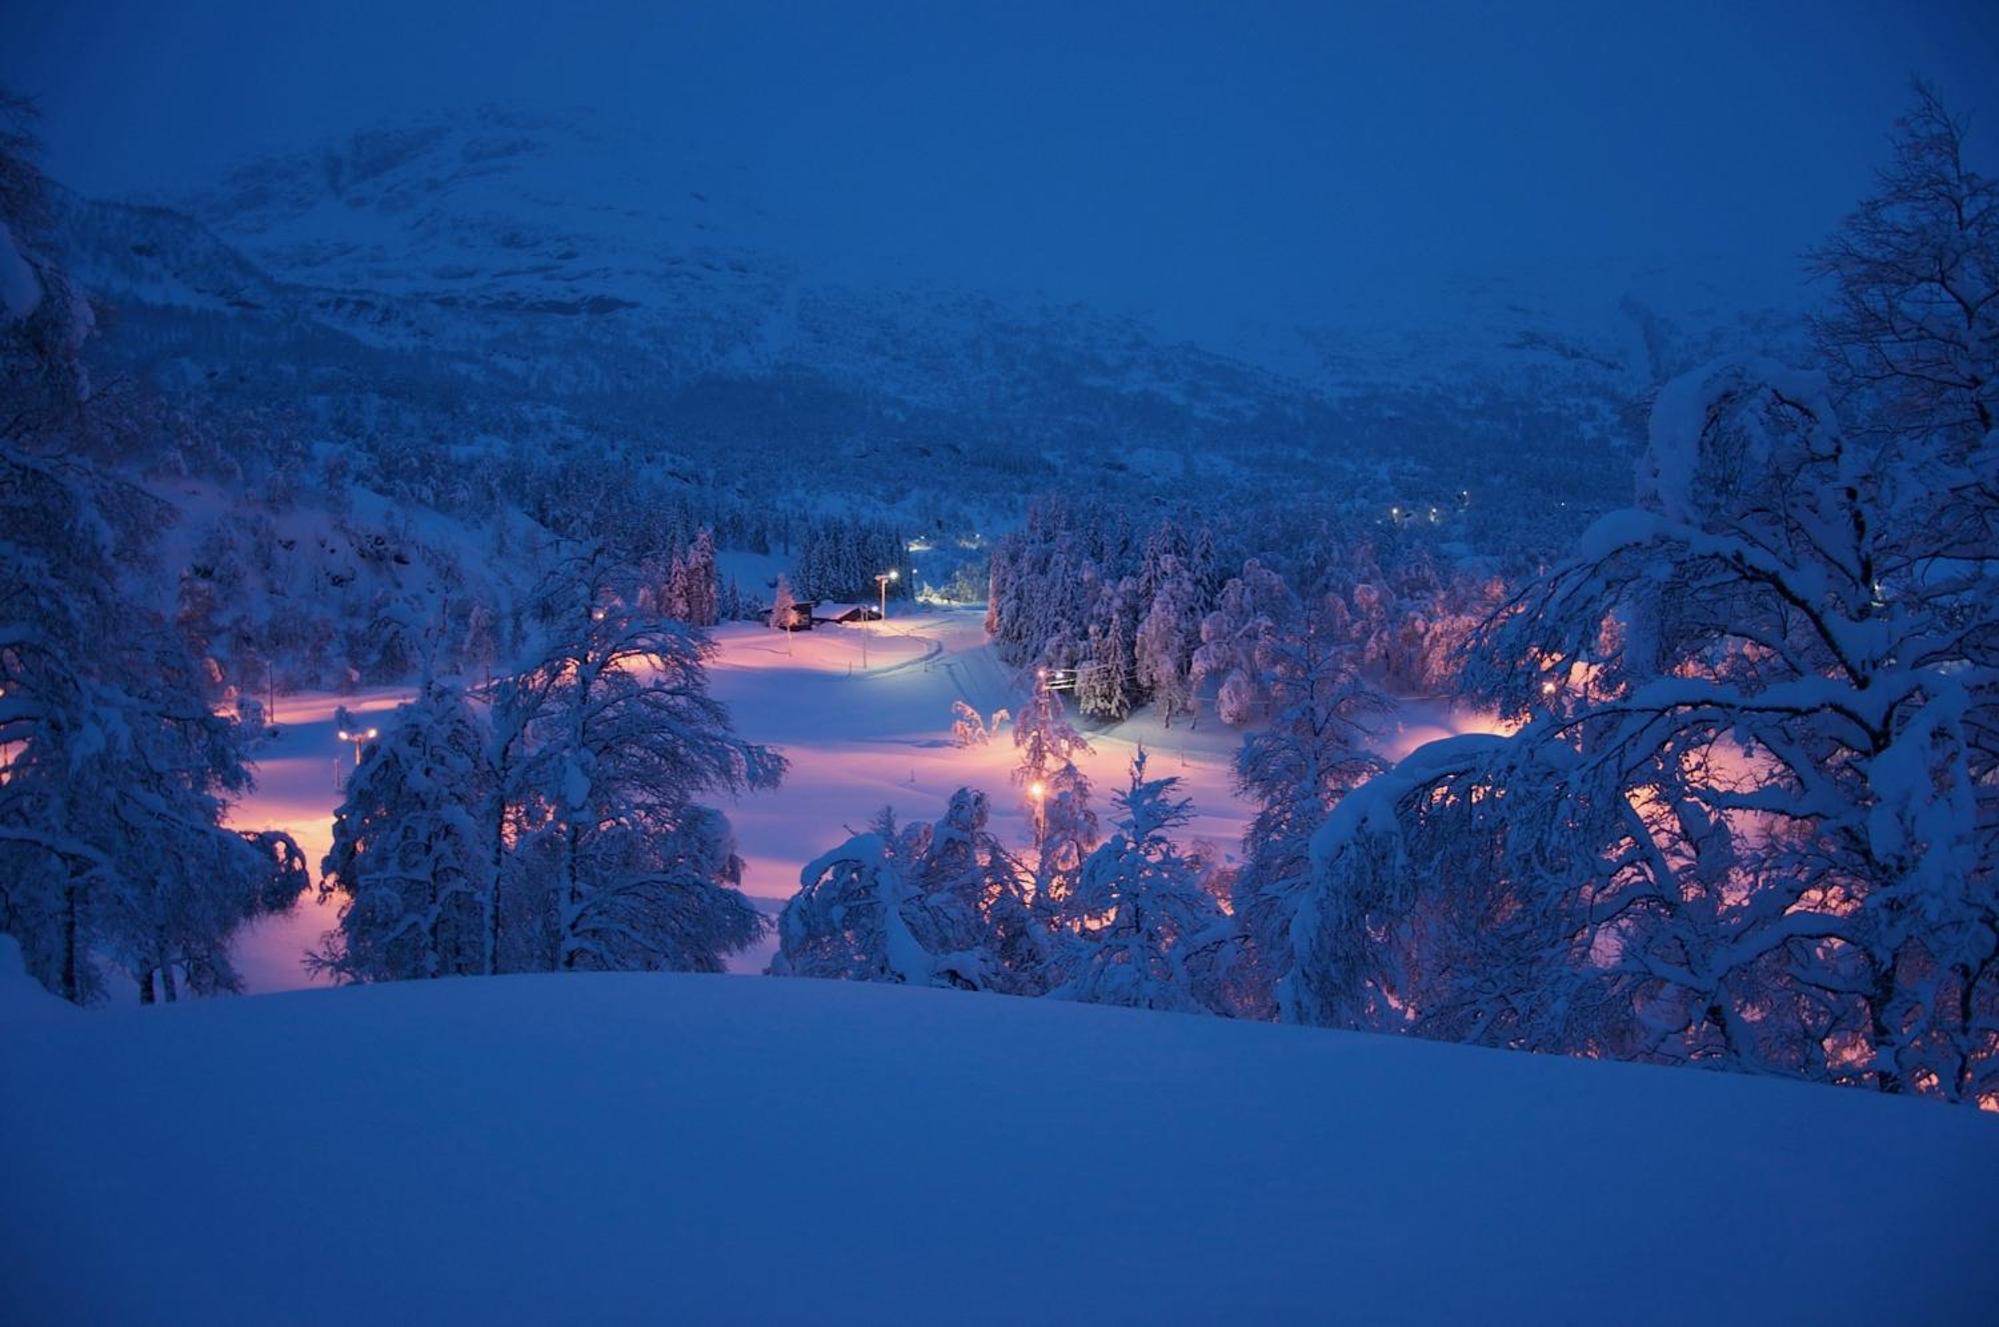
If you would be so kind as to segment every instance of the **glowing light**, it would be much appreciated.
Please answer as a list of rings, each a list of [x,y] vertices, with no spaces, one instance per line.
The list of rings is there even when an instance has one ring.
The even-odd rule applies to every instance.
[[[1029,785],[1028,791],[1031,797],[1037,801],[1044,799],[1046,792],[1045,784],[1037,780]]]
[[[1545,681],[1541,684],[1541,690],[1544,695],[1554,695],[1558,689],[1557,683],[1551,680]]]
[[[376,728],[370,727],[366,729],[351,731],[344,729],[337,730],[337,735],[340,740],[351,742],[354,747],[354,760],[357,770],[361,759],[364,744],[375,739],[379,734]]]

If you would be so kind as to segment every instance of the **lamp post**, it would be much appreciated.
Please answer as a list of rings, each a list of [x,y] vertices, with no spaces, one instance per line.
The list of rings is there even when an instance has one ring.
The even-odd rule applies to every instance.
[[[886,614],[886,588],[889,583],[899,580],[899,569],[875,575],[880,596],[878,614],[878,620],[885,620]]]
[[[363,730],[350,731],[345,729],[338,730],[337,735],[341,740],[351,742],[354,747],[354,765],[357,770],[360,761],[364,744],[375,739],[379,735],[376,728],[370,727]]]

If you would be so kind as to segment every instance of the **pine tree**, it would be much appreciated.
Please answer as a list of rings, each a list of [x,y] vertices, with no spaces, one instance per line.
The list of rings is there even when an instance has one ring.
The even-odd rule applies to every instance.
[[[1077,694],[1080,711],[1088,717],[1119,722],[1131,713],[1136,690],[1132,664],[1134,647],[1121,601],[1111,609],[1108,621],[1101,630],[1092,628],[1090,663],[1079,671]]]
[[[769,625],[774,629],[790,632],[797,612],[797,602],[787,577],[780,572],[775,583],[769,621]]]
[[[671,558],[661,583],[656,611],[665,617],[682,622],[692,622],[692,610],[689,599],[690,581],[689,571],[684,555],[676,551]]]
[[[982,958],[977,984],[982,988],[1012,994],[1035,995],[1045,992],[1050,948],[1046,919],[1035,906],[1031,885],[1019,865],[989,830],[989,803],[985,793],[962,787],[953,794],[944,816],[933,824],[914,877],[925,898],[955,898],[978,920],[976,946]]]
[[[1213,956],[1231,934],[1226,916],[1204,885],[1201,865],[1181,852],[1169,835],[1191,818],[1191,803],[1173,796],[1178,779],[1145,779],[1146,755],[1141,747],[1132,763],[1130,785],[1114,799],[1121,813],[1112,834],[1083,864],[1071,908],[1082,924],[1056,957],[1062,980],[1051,993],[1060,998],[1133,1007],[1191,1012],[1215,1011],[1220,1001],[1207,972]]]
[[[1258,715],[1266,698],[1267,649],[1275,633],[1294,615],[1295,607],[1282,579],[1253,559],[1246,561],[1241,575],[1226,582],[1215,607],[1200,621],[1200,645],[1193,653],[1190,673],[1195,684],[1214,677],[1222,678],[1217,698],[1217,713],[1224,723],[1239,727]]]
[[[1013,773],[1014,782],[1030,792],[1038,785],[1043,785],[1055,769],[1072,761],[1076,754],[1090,752],[1090,746],[1069,722],[1060,698],[1041,678],[1018,714],[1013,717],[1014,741],[1019,757]]]
[[[491,738],[483,719],[457,690],[434,682],[398,711],[357,767],[335,816],[332,847],[322,868],[321,896],[342,898],[339,923],[313,961],[317,967],[348,980],[389,980],[474,974],[488,970],[491,897],[497,875],[482,834],[483,814],[497,790],[486,760]]]
[[[689,546],[680,570],[681,587],[679,596],[685,612],[684,620],[697,627],[712,627],[720,621],[720,602],[715,544],[712,531],[704,526],[697,534]]]
[[[1072,760],[1050,771],[1042,781],[1043,795],[1036,800],[1032,835],[1035,852],[1031,889],[1034,906],[1052,922],[1067,915],[1083,860],[1099,841],[1099,821],[1091,804],[1092,784]]]
[[[1248,1013],[1267,1017],[1275,1014],[1275,983],[1288,965],[1290,905],[1309,880],[1311,838],[1343,796],[1379,772],[1382,764],[1371,752],[1368,722],[1387,712],[1391,703],[1362,677],[1338,615],[1322,608],[1299,619],[1263,648],[1274,714],[1268,728],[1246,735],[1236,761],[1236,787],[1257,809],[1243,839],[1245,862],[1233,886],[1233,906],[1247,953],[1239,977]]]
[[[871,827],[803,868],[800,888],[778,920],[780,946],[769,971],[774,975],[816,977],[976,989],[990,976],[980,944],[981,925],[975,910],[954,887],[927,893],[921,878],[931,830],[926,824],[899,829],[892,810],[885,808]]]
[[[142,999],[237,989],[228,944],[245,921],[292,906],[305,885],[296,847],[281,833],[240,834],[222,825],[231,799],[252,786],[245,753],[253,734],[217,712],[217,681],[175,630],[134,597],[159,554],[152,542],[166,515],[148,495],[89,460],[87,442],[102,443],[126,427],[91,398],[79,351],[90,326],[89,307],[54,263],[30,258],[46,216],[41,181],[19,134],[7,129],[0,140],[0,260],[21,262],[34,288],[0,306],[0,398],[8,402],[0,439],[0,719],[0,928],[18,939],[30,970],[49,990],[80,1004],[103,994],[102,958],[137,982]]]
[[[1135,638],[1136,680],[1160,709],[1165,726],[1169,728],[1175,715],[1194,713],[1191,665],[1195,635],[1198,631],[1194,583],[1178,559],[1169,554],[1161,558],[1154,596]]]

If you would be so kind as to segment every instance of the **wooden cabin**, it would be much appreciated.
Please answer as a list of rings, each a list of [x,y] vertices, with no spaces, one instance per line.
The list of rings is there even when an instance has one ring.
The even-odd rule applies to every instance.
[[[795,600],[791,606],[790,620],[783,624],[774,623],[771,619],[774,608],[765,608],[762,617],[766,624],[775,627],[782,625],[782,629],[792,631],[811,631],[816,620],[815,611],[818,606],[817,601]]]
[[[812,614],[815,622],[844,625],[856,625],[881,619],[882,615],[876,605],[855,603],[816,605]]]

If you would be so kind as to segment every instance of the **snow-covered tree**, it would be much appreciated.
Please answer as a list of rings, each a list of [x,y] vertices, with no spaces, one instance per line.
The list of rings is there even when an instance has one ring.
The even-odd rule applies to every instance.
[[[1088,752],[1092,749],[1069,721],[1061,699],[1041,678],[1013,720],[1013,740],[1019,755],[1013,774],[1014,782],[1031,791],[1037,784],[1044,785],[1053,771],[1072,761],[1075,755]]]
[[[720,620],[721,598],[713,532],[705,526],[697,533],[684,552],[676,555],[669,571],[662,603],[665,614],[698,627],[712,627]]]
[[[230,800],[251,787],[245,752],[254,735],[216,710],[222,698],[215,679],[178,633],[138,596],[159,553],[153,541],[168,519],[159,502],[90,459],[119,436],[126,422],[91,395],[79,351],[90,324],[87,304],[36,247],[43,214],[42,183],[13,124],[19,105],[0,101],[0,339],[0,648],[0,928],[18,939],[30,970],[49,990],[81,1004],[103,994],[102,961],[124,970],[145,999],[237,989],[228,941],[246,920],[291,906],[305,885],[296,849],[282,834],[242,834],[223,827]]]
[[[899,828],[891,809],[885,809],[870,828],[804,867],[800,889],[778,917],[779,950],[770,967],[771,974],[978,989],[990,979],[988,959],[981,946],[982,926],[976,909],[953,879],[931,879],[945,887],[927,890],[924,867],[931,836],[927,824]]]
[[[1278,627],[1293,615],[1291,596],[1282,579],[1253,559],[1246,561],[1241,574],[1226,581],[1214,609],[1203,618],[1199,626],[1200,644],[1192,654],[1190,676],[1194,685],[1218,676],[1217,713],[1224,723],[1239,727],[1258,715],[1265,698],[1265,650]]]
[[[964,700],[954,700],[953,708],[952,740],[955,745],[968,748],[987,745],[1000,728],[1010,717],[1010,712],[1003,708],[995,711],[989,721]]]
[[[642,600],[640,607],[653,607],[662,615],[683,622],[691,621],[687,592],[689,588],[686,563],[682,552],[675,551],[659,581],[657,599],[650,606]]]
[[[1137,688],[1134,670],[1135,643],[1120,592],[1102,628],[1092,627],[1087,662],[1078,668],[1077,700],[1081,713],[1092,718],[1119,721],[1129,715],[1136,701]]]
[[[1120,814],[1112,834],[1084,861],[1069,908],[1081,929],[1063,937],[1056,959],[1060,980],[1050,994],[1060,998],[1133,1007],[1191,1012],[1219,1011],[1219,990],[1212,978],[1213,961],[1232,933],[1226,916],[1204,884],[1204,869],[1174,844],[1170,833],[1191,819],[1191,803],[1175,796],[1177,778],[1145,779],[1146,755],[1142,747],[1133,759],[1129,787],[1114,798]]]
[[[543,911],[550,967],[719,971],[724,955],[750,945],[763,930],[763,921],[736,887],[740,872],[719,814],[694,802],[696,795],[774,787],[786,767],[781,755],[735,736],[725,708],[708,693],[705,663],[713,647],[698,629],[635,612],[605,593],[608,578],[602,554],[591,554],[560,575],[558,593],[566,608],[531,675],[543,679],[540,699],[528,728],[533,751],[531,782],[548,819],[536,832],[555,856]]]
[[[1999,825],[1999,442],[1980,413],[1978,310],[1955,299],[1995,269],[1990,227],[1956,207],[1990,193],[1957,161],[1957,136],[1925,98],[1883,187],[1827,251],[1842,295],[1826,327],[1832,377],[1751,361],[1727,362],[1686,375],[1660,392],[1634,508],[1599,520],[1568,560],[1512,597],[1476,636],[1465,679],[1523,726],[1517,734],[1425,748],[1341,805],[1314,846],[1318,867],[1291,930],[1296,952],[1285,1013],[1308,1022],[1394,1024],[1497,1044],[1741,1066],[1999,1104],[1999,888],[1991,846]]]
[[[1381,764],[1369,749],[1368,721],[1388,710],[1389,701],[1360,675],[1355,650],[1339,616],[1326,605],[1295,618],[1285,630],[1267,640],[1260,654],[1273,712],[1269,726],[1246,736],[1236,759],[1235,780],[1238,791],[1258,808],[1243,838],[1245,862],[1233,885],[1233,906],[1245,944],[1244,1001],[1255,1013],[1272,1014],[1272,984],[1288,962],[1289,905],[1309,875],[1311,837],[1343,795],[1378,772]]]
[[[1195,582],[1179,559],[1169,554],[1162,556],[1151,602],[1135,637],[1136,682],[1150,695],[1168,728],[1177,714],[1194,714],[1195,704],[1191,667],[1199,629]]]
[[[1066,761],[1046,773],[1040,781],[1042,792],[1035,800],[1034,841],[1037,856],[1035,893],[1037,898],[1057,905],[1072,891],[1074,879],[1083,859],[1099,840],[1098,820],[1091,803],[1092,783],[1073,761]]]
[[[1994,961],[1999,919],[1989,844],[1999,813],[1993,733],[1999,732],[1999,515],[1989,477],[1911,439],[1847,432],[1823,379],[1766,365],[1730,364],[1688,375],[1660,394],[1637,509],[1598,522],[1570,561],[1519,593],[1483,632],[1468,676],[1526,727],[1481,765],[1412,787],[1398,818],[1365,820],[1380,841],[1405,844],[1441,817],[1470,815],[1487,798],[1512,808],[1504,828],[1439,840],[1464,869],[1533,890],[1500,912],[1549,918],[1547,924],[1458,964],[1444,1003],[1486,1007],[1467,1034],[1553,1049],[1586,1049],[1617,1030],[1647,1057],[1715,1061],[1963,1098],[1992,1092],[1999,1027]],[[1352,835],[1322,841],[1312,924],[1295,926],[1301,969],[1288,1011],[1309,1021],[1340,1021],[1368,1002],[1327,957],[1323,918],[1349,914],[1383,851]],[[1387,856],[1440,883],[1456,873],[1398,848]],[[1593,1015],[1579,1044],[1573,1012],[1582,998],[1625,1006]],[[1939,521],[1939,485],[1980,521]],[[1409,916],[1392,910],[1351,924],[1397,934]],[[1564,955],[1576,975],[1552,988],[1546,973]],[[1398,991],[1404,1017],[1426,1014]]]
[[[1913,109],[1898,125],[1893,162],[1881,173],[1878,189],[1811,258],[1814,270],[1834,284],[1832,307],[1814,323],[1817,337],[1851,427],[1927,441],[1951,454],[1979,445],[1999,424],[1999,208],[1999,179],[1978,172],[1966,158],[1966,123],[1950,112],[1931,87],[1918,83]]]
[[[798,603],[788,579],[782,572],[776,578],[768,623],[772,628],[790,632]]]
[[[937,822],[899,825],[891,809],[885,809],[870,828],[804,868],[800,891],[780,914],[780,948],[769,970],[775,975],[828,977],[1035,995],[1046,990],[1050,935],[1046,917],[1035,905],[1024,871],[988,829],[988,801],[984,793],[961,787]]]
[[[341,899],[339,922],[315,962],[339,977],[355,980],[389,980],[474,974],[488,970],[492,897],[497,868],[483,833],[483,816],[497,792],[487,758],[491,738],[482,719],[457,690],[433,682],[394,716],[357,766],[334,818],[332,847],[322,868],[321,897]]]
[[[1050,946],[1046,914],[1037,906],[1030,879],[989,829],[989,802],[985,793],[962,787],[954,793],[943,816],[930,826],[913,877],[924,899],[951,897],[959,899],[978,921],[976,947],[984,960],[978,973],[967,970],[963,976],[985,989],[1014,994],[1037,995],[1045,992]]]
[[[541,766],[530,731],[557,676],[545,669],[497,678],[486,691],[481,766],[487,776],[485,794],[475,808],[485,861],[483,874],[488,887],[483,899],[484,974],[539,970],[546,966],[547,947],[543,939],[543,906],[552,856],[541,833],[551,821],[549,807],[536,793]]]

